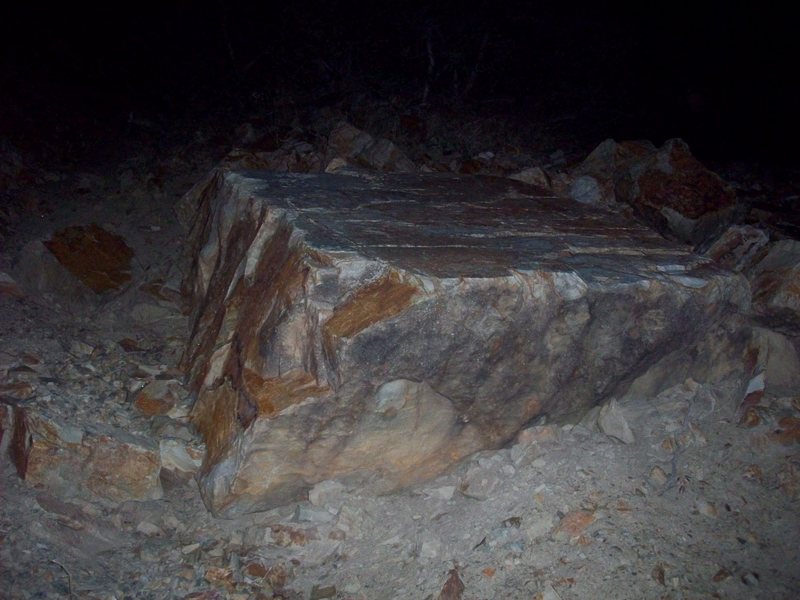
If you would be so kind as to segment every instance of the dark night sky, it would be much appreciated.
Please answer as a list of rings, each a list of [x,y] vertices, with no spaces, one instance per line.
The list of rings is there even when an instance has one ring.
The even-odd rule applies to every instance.
[[[798,146],[798,45],[790,16],[754,3],[640,3],[638,8],[567,3],[477,2],[468,10],[463,2],[326,2],[303,0],[283,3],[165,1],[158,3],[106,3],[101,7],[80,7],[68,2],[55,10],[38,1],[15,7],[4,21],[0,78],[4,126],[13,129],[16,121],[67,111],[100,119],[132,111],[178,114],[202,96],[223,102],[253,93],[325,96],[359,88],[379,96],[421,96],[428,68],[427,39],[437,60],[430,100],[448,104],[464,90],[483,43],[484,51],[474,84],[465,102],[479,103],[500,98],[509,100],[517,112],[538,111],[547,119],[549,110],[582,111],[601,121],[615,114],[616,134],[655,138],[683,136],[719,152],[781,154]]]

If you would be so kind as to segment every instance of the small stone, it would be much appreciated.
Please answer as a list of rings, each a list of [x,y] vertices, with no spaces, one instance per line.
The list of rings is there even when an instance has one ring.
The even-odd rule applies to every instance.
[[[595,516],[593,512],[582,510],[576,510],[565,515],[557,526],[554,532],[557,538],[565,538],[571,541],[575,540],[580,537],[584,530],[595,521]]]
[[[224,587],[225,589],[232,590],[234,582],[233,579],[233,574],[231,569],[227,567],[220,567],[210,566],[206,568],[204,576],[205,580],[213,585]]]
[[[159,478],[161,465],[157,449],[151,439],[135,435],[116,427],[99,424],[81,429],[62,422],[53,415],[40,411],[26,410],[23,418],[15,419],[15,428],[20,428],[14,439],[24,440],[23,445],[12,452],[19,474],[31,485],[41,485],[48,489],[67,495],[81,495],[90,494],[113,502],[160,499],[163,494]]]
[[[140,344],[136,340],[129,338],[124,338],[118,342],[119,346],[127,353],[134,352],[138,352],[143,350]]]
[[[344,485],[336,481],[330,480],[325,480],[315,485],[308,493],[309,502],[316,507],[331,502],[336,498],[340,498],[345,489]]]
[[[292,571],[283,564],[274,564],[268,567],[266,576],[263,580],[275,589],[279,589],[283,588],[292,576]]]
[[[308,505],[298,504],[295,510],[293,520],[298,522],[327,523],[332,521],[336,516],[326,509],[307,506]]]
[[[729,570],[722,566],[714,575],[711,580],[718,583],[730,578],[732,574]]]
[[[461,600],[465,589],[463,582],[459,576],[458,569],[455,568],[450,570],[448,577],[443,586],[438,596],[437,600]]]
[[[246,575],[255,578],[261,579],[266,576],[268,571],[266,567],[261,561],[255,560],[247,563],[243,570]]]
[[[243,545],[243,541],[244,537],[243,532],[239,530],[236,530],[231,533],[229,541],[229,547],[234,548],[239,548]]]
[[[348,594],[356,594],[362,590],[362,586],[358,580],[353,579],[344,585],[343,591]]]
[[[192,444],[184,440],[175,438],[165,438],[160,440],[159,445],[159,450],[162,469],[164,469],[190,475],[196,473],[199,469],[205,453],[203,444]]]
[[[526,519],[525,533],[532,541],[543,537],[553,528],[553,518],[549,515],[540,515],[532,520]]]
[[[517,444],[527,444],[538,443],[540,444],[557,440],[559,433],[558,428],[553,425],[540,425],[527,428],[518,433],[516,438]]]
[[[772,434],[772,438],[778,443],[785,446],[800,442],[800,418],[789,416],[784,416],[778,420],[778,427]]]
[[[742,476],[746,479],[759,482],[759,483],[763,482],[763,474],[762,470],[759,466],[755,464],[751,464],[746,467],[743,472]]]
[[[546,583],[542,592],[536,596],[538,600],[539,596],[542,600],[561,600],[561,596],[557,593],[550,583]]]
[[[761,418],[756,408],[751,406],[745,409],[739,421],[739,425],[749,428],[754,428],[761,424]]]
[[[569,187],[568,194],[574,200],[582,204],[595,205],[601,204],[603,200],[603,191],[599,182],[593,177],[589,175],[584,175],[576,178]]]
[[[551,179],[544,169],[537,167],[529,167],[507,177],[528,184],[544,188],[548,188],[552,187]]]
[[[442,544],[439,540],[435,539],[429,539],[424,541],[423,541],[420,547],[420,557],[424,559],[430,560],[436,558],[440,553]]]
[[[163,530],[161,528],[154,524],[146,521],[142,521],[137,525],[136,530],[137,532],[150,537],[162,537],[165,535]]]
[[[437,498],[443,500],[450,500],[453,496],[457,486],[448,485],[437,488],[426,490],[426,494],[433,498]]]
[[[153,324],[178,315],[175,309],[155,304],[145,303],[141,303],[134,306],[130,312],[130,316],[135,320],[143,324]]]
[[[741,576],[741,580],[745,585],[753,587],[758,586],[760,582],[760,577],[757,573],[753,572],[748,572]]]
[[[332,598],[336,596],[337,590],[335,586],[323,586],[313,585],[309,598],[309,600],[323,600],[328,598]]]
[[[651,574],[652,579],[658,583],[663,586],[665,585],[665,571],[663,566],[660,562],[652,569]]]
[[[310,530],[299,529],[284,525],[274,525],[270,527],[272,542],[281,547],[296,546],[304,546],[312,539],[316,539],[315,530],[309,529]]]
[[[4,272],[0,272],[0,296],[4,295],[19,298],[24,297],[24,291],[11,276]]]
[[[656,465],[650,471],[649,477],[651,482],[656,486],[662,486],[666,484],[667,480],[667,476],[664,470],[660,466]]]
[[[89,356],[95,351],[95,347],[89,344],[79,340],[72,340],[70,344],[70,351],[74,354],[84,356]]]
[[[181,531],[185,529],[185,527],[182,522],[172,515],[167,515],[169,516],[164,517],[163,521],[165,526],[169,528],[177,531]]]
[[[478,500],[485,500],[490,497],[501,482],[497,473],[492,469],[486,469],[479,467],[472,467],[459,486],[459,491],[465,496]]]
[[[715,505],[703,499],[697,501],[696,507],[699,513],[707,517],[714,518],[718,517],[718,511]]]
[[[601,408],[599,414],[597,424],[600,429],[603,433],[620,441],[626,444],[630,444],[635,441],[635,437],[629,426],[625,417],[616,400],[612,399]]]
[[[193,544],[186,545],[181,548],[181,553],[185,555],[191,554],[196,551],[200,549],[201,545],[200,543],[191,543]]]
[[[138,391],[134,399],[133,404],[139,411],[148,416],[162,415],[166,414],[175,406],[180,402],[180,384],[174,380],[153,380]]]

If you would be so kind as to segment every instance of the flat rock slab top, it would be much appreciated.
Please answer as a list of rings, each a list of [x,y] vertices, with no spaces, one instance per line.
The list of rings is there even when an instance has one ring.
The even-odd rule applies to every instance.
[[[587,282],[598,280],[630,281],[663,273],[675,274],[703,266],[709,262],[681,246],[669,243],[652,229],[604,209],[586,206],[541,189],[505,178],[456,176],[447,174],[407,175],[364,174],[359,176],[291,174],[248,172],[228,174],[228,181],[243,193],[259,198],[275,209],[282,209],[309,247],[332,253],[351,252],[423,275],[441,278],[509,276],[513,271],[546,270],[576,272]]]
[[[473,452],[504,445],[535,418],[575,415],[620,392],[660,358],[690,346],[731,309],[749,303],[747,282],[615,212],[589,207],[507,179],[442,175],[313,175],[217,171],[186,197],[198,207],[190,237],[194,265],[185,285],[191,297],[193,330],[182,361],[197,399],[191,414],[208,448],[199,479],[205,503],[217,515],[232,516],[294,501],[320,480],[339,479],[387,492],[432,477]]]

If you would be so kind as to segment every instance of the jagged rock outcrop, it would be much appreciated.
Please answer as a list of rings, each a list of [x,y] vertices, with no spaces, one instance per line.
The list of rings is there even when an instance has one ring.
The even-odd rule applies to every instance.
[[[198,480],[207,507],[219,516],[231,516],[291,502],[315,483],[329,479],[352,480],[386,492],[433,476],[472,452],[507,444],[527,424],[538,417],[567,418],[619,393],[660,357],[690,345],[730,310],[747,307],[750,294],[742,276],[719,270],[708,260],[673,245],[645,227],[599,208],[588,207],[512,180],[444,175],[319,175],[219,172],[194,192],[198,208],[190,238],[195,261],[186,285],[192,299],[192,334],[182,362],[197,400],[191,413],[208,449]]]

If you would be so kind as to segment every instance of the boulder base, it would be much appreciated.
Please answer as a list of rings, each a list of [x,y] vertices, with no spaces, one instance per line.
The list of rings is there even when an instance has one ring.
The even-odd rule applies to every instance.
[[[195,262],[186,286],[193,300],[193,331],[183,361],[197,398],[192,414],[208,448],[199,479],[205,503],[218,516],[233,516],[294,501],[319,481],[338,478],[386,492],[433,476],[472,452],[502,446],[538,416],[567,419],[620,392],[659,358],[691,344],[732,307],[746,307],[750,295],[743,277],[718,270],[709,261],[664,241],[658,234],[610,212],[557,197],[541,189],[511,180],[443,175],[317,175],[220,172],[194,191],[197,210],[191,236]]]

